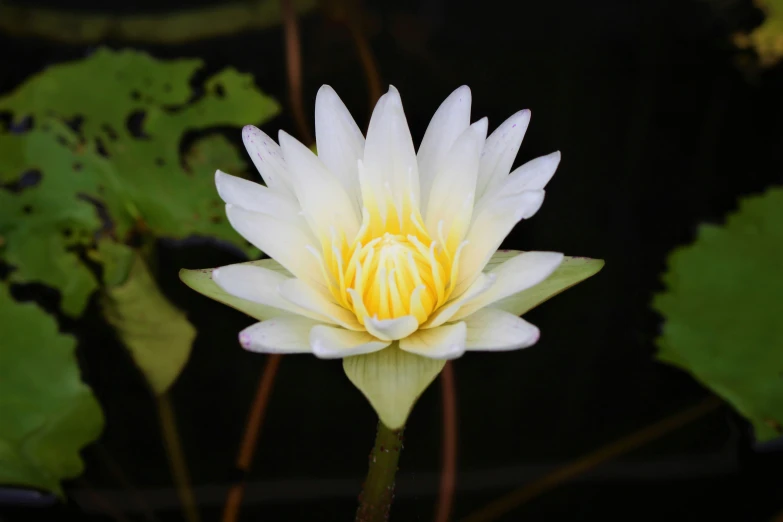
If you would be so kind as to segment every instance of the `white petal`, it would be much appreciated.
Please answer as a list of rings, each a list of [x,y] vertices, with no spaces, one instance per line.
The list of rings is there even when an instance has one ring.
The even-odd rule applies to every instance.
[[[258,128],[248,125],[243,128],[242,136],[244,144],[256,168],[261,175],[268,188],[276,191],[293,195],[293,191],[281,150],[277,143]]]
[[[446,238],[453,233],[457,243],[462,240],[470,223],[473,208],[480,155],[486,137],[487,127],[487,118],[482,118],[462,133],[454,143],[447,156],[438,166],[441,170],[437,173],[432,185],[428,202],[424,213],[425,225],[433,237],[438,237],[438,228],[441,221]]]
[[[540,336],[539,328],[510,313],[498,309],[484,308],[465,318],[464,321],[467,325],[467,333],[466,350],[471,351],[506,351],[529,347],[536,343]]]
[[[476,191],[477,199],[481,197],[485,192],[501,184],[509,173],[530,121],[530,110],[523,110],[511,116],[492,133],[486,141],[482,155]]]
[[[382,340],[399,340],[413,333],[419,327],[418,322],[414,316],[410,315],[392,319],[379,319],[365,316],[364,323],[366,330],[374,336]]]
[[[298,202],[292,196],[288,196],[283,193],[272,190],[262,185],[217,170],[215,174],[215,182],[218,193],[223,201],[250,211],[263,213],[281,219],[293,222],[302,219],[298,216],[299,210]]]
[[[298,279],[287,279],[279,285],[279,292],[282,297],[295,305],[325,318],[330,322],[351,330],[361,331],[365,330],[358,321],[353,313],[329,300],[326,293],[313,288],[303,281]]]
[[[491,271],[490,275],[496,276],[496,282],[491,288],[472,299],[466,300],[460,311],[453,316],[455,320],[469,315],[477,310],[493,303],[499,300],[530,288],[543,281],[552,274],[561,263],[564,257],[562,253],[546,252],[525,252],[503,263]]]
[[[536,158],[527,162],[516,169],[510,174],[505,184],[505,190],[511,193],[520,192],[526,190],[539,190],[544,189],[553,176],[561,160],[561,155],[560,151],[556,151],[550,154]]]
[[[343,368],[348,378],[366,397],[383,423],[391,429],[398,429],[403,426],[415,402],[443,368],[445,361],[423,357],[402,351],[395,342],[388,348],[368,354],[343,358]]]
[[[277,261],[296,277],[314,285],[325,286],[319,262],[307,250],[307,246],[318,244],[309,232],[296,225],[262,214],[248,211],[229,204],[226,208],[226,213],[230,223],[236,231],[252,244]]]
[[[525,191],[514,195],[498,198],[492,206],[486,208],[476,216],[466,237],[468,244],[464,247],[460,259],[459,280],[454,292],[459,295],[467,289],[479,275],[486,264],[512,229],[520,220],[529,218],[540,208],[544,198],[544,191]]]
[[[357,161],[363,157],[365,140],[361,131],[348,110],[337,94],[330,86],[324,85],[319,90],[316,97],[315,110],[315,125],[318,156],[324,164],[341,183],[355,206],[358,215],[361,209],[361,197],[358,178]]]
[[[298,307],[294,306],[280,295],[278,288],[281,283],[288,279],[285,275],[262,267],[240,264],[220,267],[212,271],[212,278],[219,287],[231,295],[246,300],[298,314],[304,312]]]
[[[560,162],[561,155],[559,151],[539,157],[529,161],[516,169],[500,184],[487,192],[477,201],[475,212],[478,212],[487,206],[492,205],[496,198],[521,192],[527,190],[542,190],[553,176]]]
[[[215,281],[213,275],[217,269],[203,269],[193,270],[181,269],[179,275],[181,280],[189,287],[205,296],[227,305],[252,317],[261,321],[281,316],[291,315],[292,313],[279,308],[266,305],[238,297],[222,289]]]
[[[488,291],[495,283],[497,276],[493,274],[488,274],[482,273],[470,287],[461,295],[443,306],[433,314],[430,317],[420,328],[432,328],[440,326],[451,319],[461,308],[466,301],[469,301],[482,294]]]
[[[309,340],[309,330],[320,323],[304,317],[292,316],[290,317],[280,317],[257,323],[243,330],[239,335],[239,340],[242,347],[253,352],[288,354],[291,353],[308,353],[312,352]]]
[[[375,352],[384,348],[389,345],[391,341],[381,341],[366,332],[351,331],[339,328],[321,325],[313,327],[310,331],[310,342],[313,353],[320,358],[338,358]]]
[[[424,202],[428,201],[431,187],[441,163],[447,156],[457,138],[470,126],[471,92],[467,86],[462,86],[457,89],[443,102],[435,113],[426,130],[417,154],[421,184],[421,197]]]
[[[294,190],[308,222],[313,230],[322,237],[330,237],[332,229],[345,234],[349,241],[353,239],[358,231],[359,221],[354,204],[339,181],[324,165],[312,151],[285,132],[280,131],[279,138],[284,157],[288,166],[290,178],[293,183]]]
[[[419,330],[407,337],[400,340],[400,348],[405,351],[436,359],[451,359],[459,357],[465,352],[467,331],[466,323],[460,322],[423,330]]]
[[[393,85],[377,104],[370,121],[364,152],[363,166],[367,181],[374,192],[374,197],[380,202],[386,193],[390,193],[392,200],[399,206],[406,200],[412,200],[414,206],[419,205],[419,172],[414,147],[399,94]]]

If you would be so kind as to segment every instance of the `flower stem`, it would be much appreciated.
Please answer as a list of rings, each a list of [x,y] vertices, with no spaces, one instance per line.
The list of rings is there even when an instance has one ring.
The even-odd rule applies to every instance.
[[[178,431],[176,420],[170,398],[167,392],[157,397],[157,404],[169,465],[175,484],[178,496],[183,509],[183,516],[187,522],[200,522],[200,516],[194,494],[191,485],[188,470],[180,437]]]
[[[399,456],[403,446],[403,428],[396,430],[391,430],[379,421],[375,443],[369,458],[369,470],[359,498],[359,507],[356,514],[355,522],[388,522],[391,504],[394,496],[395,477],[398,467]]]

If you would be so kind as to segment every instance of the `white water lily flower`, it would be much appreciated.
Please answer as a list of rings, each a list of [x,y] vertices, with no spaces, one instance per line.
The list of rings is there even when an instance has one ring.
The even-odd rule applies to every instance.
[[[364,392],[386,425],[396,429],[404,423],[415,400],[441,370],[445,360],[459,357],[466,351],[502,351],[529,347],[539,339],[539,329],[517,316],[552,295],[598,271],[600,264],[574,258],[551,285],[541,284],[564,262],[563,254],[551,252],[495,253],[517,222],[530,217],[542,206],[545,186],[559,165],[559,151],[533,160],[509,173],[530,120],[530,111],[518,111],[487,138],[487,118],[470,124],[471,92],[466,86],[455,90],[437,110],[416,153],[398,92],[393,87],[379,100],[372,115],[366,140],[344,104],[330,87],[324,85],[317,94],[315,116],[318,155],[281,130],[278,144],[254,126],[244,127],[243,141],[266,187],[217,171],[216,184],[233,228],[272,259],[223,267],[211,271],[212,288],[188,281],[199,276],[183,274],[184,281],[200,291],[263,320],[238,334],[243,348],[264,353],[312,353],[321,358],[343,358],[347,376]]]

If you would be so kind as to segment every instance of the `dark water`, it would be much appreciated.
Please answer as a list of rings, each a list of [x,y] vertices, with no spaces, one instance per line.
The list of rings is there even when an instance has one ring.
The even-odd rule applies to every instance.
[[[686,374],[652,360],[660,319],[648,308],[669,250],[690,240],[699,222],[719,222],[740,195],[756,193],[783,178],[783,65],[764,72],[738,66],[743,57],[727,43],[730,32],[757,24],[762,16],[747,2],[724,2],[719,10],[702,1],[482,2],[463,3],[427,0],[420,2],[367,2],[371,42],[383,80],[400,89],[416,144],[440,101],[462,83],[472,87],[474,119],[487,115],[492,129],[516,110],[530,108],[534,114],[517,163],[560,149],[564,157],[541,212],[510,235],[505,248],[547,250],[606,259],[606,267],[599,275],[529,313],[527,318],[542,329],[542,340],[532,349],[503,354],[469,354],[455,362],[459,413],[459,475],[454,521],[559,465],[702,400],[709,394]],[[766,521],[783,508],[783,452],[755,450],[746,424],[724,406],[672,434],[599,468],[510,512],[502,520],[658,520]],[[282,361],[249,483],[241,520],[350,521],[374,433],[374,413],[344,376],[339,363],[292,355]],[[238,477],[232,463],[265,357],[240,350],[235,334],[252,320],[190,291],[177,280],[177,270],[239,262],[235,255],[208,245],[163,245],[159,249],[159,279],[164,290],[200,329],[193,356],[171,392],[204,521],[219,519],[226,488]],[[166,462],[153,402],[110,329],[92,315],[69,327],[79,335],[85,379],[93,385],[106,413],[107,427],[98,447],[87,448],[85,479],[66,484],[75,501],[65,506],[8,510],[8,520],[118,520],[100,512],[92,495],[98,490],[126,520],[146,520],[138,505],[110,469],[119,466],[162,522],[182,520]],[[393,520],[432,520],[441,450],[440,389],[438,381],[422,396],[409,421]],[[302,20],[304,82],[308,113],[320,84],[331,83],[363,126],[369,115],[364,77],[346,28],[315,15]],[[141,46],[159,57],[202,56],[211,72],[228,65],[254,73],[260,87],[285,102],[287,94],[281,29],[273,29],[178,46]],[[83,56],[87,48],[1,37],[3,63],[0,90],[4,92],[45,65]],[[128,2],[116,8],[123,12],[152,11],[177,7],[176,3]],[[263,128],[296,131],[289,111]],[[52,302],[53,296],[40,291],[39,300]]]

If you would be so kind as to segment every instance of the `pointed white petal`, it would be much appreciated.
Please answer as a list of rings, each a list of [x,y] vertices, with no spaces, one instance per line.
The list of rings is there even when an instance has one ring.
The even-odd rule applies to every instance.
[[[452,226],[458,227],[454,232],[457,244],[463,238],[471,219],[475,194],[476,181],[481,150],[486,138],[487,126],[487,118],[482,118],[462,133],[454,143],[448,155],[441,163],[431,188],[428,204],[424,210],[425,224],[431,236],[438,237],[439,222],[443,222],[444,234],[448,237],[452,232]]]
[[[391,429],[398,429],[403,427],[415,402],[445,366],[445,361],[423,357],[403,351],[395,343],[388,348],[368,354],[343,358],[343,368],[348,378],[366,397],[384,424]]]
[[[268,188],[276,191],[293,195],[293,191],[281,150],[277,143],[258,128],[248,125],[243,128],[242,136],[244,144],[256,168],[261,175]]]
[[[551,275],[541,282],[532,287],[490,304],[492,308],[504,310],[518,316],[523,314],[551,298],[599,272],[604,265],[604,261],[599,259],[593,259],[582,257],[565,257],[563,261]],[[506,261],[520,254],[520,251],[500,251],[495,253],[486,268],[493,269],[499,266]]]
[[[509,173],[528,126],[531,114],[529,110],[523,110],[511,116],[493,132],[487,140],[482,155],[476,191],[477,199],[481,197],[486,191],[491,190],[495,187],[501,185]]]
[[[212,271],[212,278],[219,287],[229,294],[248,301],[273,307],[297,314],[302,314],[302,310],[298,307],[294,306],[280,295],[278,288],[281,283],[288,279],[285,275],[262,267],[242,264],[235,264],[222,267]]]
[[[240,298],[223,290],[212,278],[213,270],[207,269],[193,270],[181,269],[179,275],[181,280],[190,288],[209,298],[224,304],[244,313],[258,320],[264,320],[276,317],[291,315],[291,313],[281,309]]]
[[[492,205],[497,198],[514,194],[527,190],[542,190],[553,176],[560,162],[561,155],[559,151],[539,157],[529,161],[516,169],[500,184],[488,191],[477,201],[475,212],[479,212],[488,206]]]
[[[453,359],[459,357],[465,352],[467,330],[466,323],[460,322],[423,330],[419,330],[407,337],[400,340],[400,348],[405,351],[434,359]]]
[[[225,202],[250,211],[263,213],[284,220],[294,222],[300,220],[298,203],[292,196],[272,190],[262,185],[217,170],[215,174],[215,182],[219,196]]]
[[[493,205],[484,209],[481,213],[477,214],[466,237],[468,243],[463,250],[460,259],[460,278],[455,289],[457,296],[467,289],[479,275],[486,264],[512,229],[520,220],[529,218],[540,208],[544,198],[544,191],[525,191],[517,194],[497,199]]]
[[[327,293],[313,288],[303,281],[298,279],[288,279],[279,284],[279,292],[282,297],[298,307],[302,308],[325,318],[330,323],[338,325],[351,330],[363,331],[364,329],[356,318],[355,314],[332,302],[327,297]]]
[[[253,352],[286,354],[295,353],[308,353],[312,352],[309,340],[309,330],[320,323],[307,318],[296,316],[280,317],[257,323],[243,330],[239,335],[239,342],[242,347]]]
[[[505,311],[491,308],[484,308],[465,318],[464,321],[467,325],[467,331],[466,350],[471,351],[506,351],[529,347],[536,343],[540,337],[540,333],[537,327],[518,317]]]
[[[280,143],[293,185],[294,190],[308,222],[313,230],[322,237],[330,237],[332,227],[339,233],[344,233],[349,240],[355,236],[359,227],[359,218],[355,210],[355,206],[340,182],[324,165],[312,151],[282,130],[279,134]]]
[[[492,274],[481,273],[474,283],[461,295],[443,306],[432,314],[428,320],[420,328],[432,328],[437,327],[452,319],[458,311],[462,308],[463,304],[488,291],[495,283],[497,276]]]
[[[418,327],[418,322],[414,316],[410,315],[392,319],[379,319],[365,316],[364,323],[366,330],[374,336],[382,340],[399,340],[413,333]]]
[[[497,278],[495,284],[486,291],[466,301],[460,309],[452,318],[456,320],[471,314],[477,310],[502,299],[532,287],[543,281],[552,274],[561,263],[564,257],[562,253],[546,252],[524,252],[493,269],[490,274]]]
[[[391,341],[382,341],[365,332],[352,331],[341,328],[320,325],[313,327],[310,331],[310,342],[313,353],[320,358],[339,358],[375,352],[388,346]]]
[[[316,97],[315,110],[315,125],[318,156],[324,164],[341,183],[355,207],[358,215],[361,209],[361,198],[358,179],[357,162],[363,157],[365,140],[361,131],[348,110],[337,94],[330,86],[324,85],[319,90]]]
[[[527,190],[543,190],[553,176],[561,160],[561,155],[560,151],[556,151],[550,154],[536,158],[527,162],[516,169],[510,174],[506,182],[504,191],[511,193],[515,193]]]
[[[226,214],[233,228],[248,241],[281,264],[296,277],[314,285],[325,286],[319,262],[308,252],[306,246],[318,244],[309,232],[293,224],[262,214],[248,211],[229,204],[226,208]]]
[[[380,201],[388,190],[395,204],[399,205],[406,200],[412,200],[414,206],[419,204],[419,172],[413,143],[399,94],[393,86],[378,102],[371,118],[364,150],[363,167],[369,182],[375,192],[375,199]]]
[[[462,86],[454,91],[440,106],[434,115],[425,133],[417,154],[421,185],[421,200],[426,203],[429,199],[430,190],[441,163],[448,155],[455,141],[470,126],[471,92],[467,86]]]

